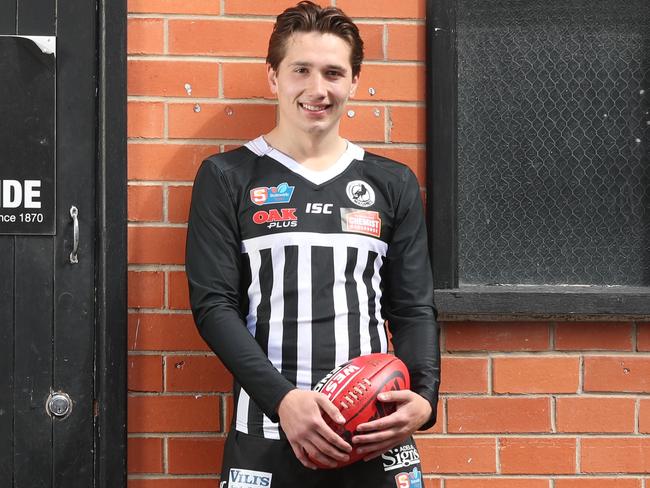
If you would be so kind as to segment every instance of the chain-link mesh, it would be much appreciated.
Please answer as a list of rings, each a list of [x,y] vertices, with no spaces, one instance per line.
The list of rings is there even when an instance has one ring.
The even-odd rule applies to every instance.
[[[460,284],[575,284],[650,285],[650,142],[650,0],[458,0],[457,19],[458,79],[458,160],[459,278]]]

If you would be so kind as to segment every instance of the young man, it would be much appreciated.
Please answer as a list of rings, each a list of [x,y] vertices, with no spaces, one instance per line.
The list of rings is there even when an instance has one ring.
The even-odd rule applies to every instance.
[[[272,131],[233,151],[212,156],[200,167],[194,186],[188,232],[186,264],[193,314],[202,336],[234,376],[235,413],[225,449],[221,486],[225,488],[259,487],[357,487],[360,482],[371,488],[422,486],[419,457],[411,435],[434,424],[439,384],[439,348],[426,234],[418,182],[408,167],[369,153],[339,136],[339,124],[347,102],[357,88],[364,46],[354,23],[335,7],[322,8],[310,2],[302,2],[278,16],[268,49],[268,82],[278,101],[278,124]],[[396,355],[406,363],[411,377],[411,390],[387,393],[379,400],[398,404],[395,414],[361,425],[349,444],[333,432],[323,418],[343,422],[339,410],[322,394],[311,390],[331,369],[355,357],[388,350],[387,319]],[[364,454],[364,460],[340,469],[316,469],[315,462],[332,467],[346,459],[353,448]]]

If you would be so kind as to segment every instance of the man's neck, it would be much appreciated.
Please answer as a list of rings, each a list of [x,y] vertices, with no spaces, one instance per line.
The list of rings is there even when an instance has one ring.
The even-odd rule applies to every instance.
[[[347,146],[346,140],[340,137],[338,133],[334,132],[327,134],[300,134],[300,137],[295,134],[286,134],[280,126],[276,126],[273,130],[264,136],[267,143],[272,147],[287,155],[308,169],[319,171],[326,170],[334,164],[346,150]]]

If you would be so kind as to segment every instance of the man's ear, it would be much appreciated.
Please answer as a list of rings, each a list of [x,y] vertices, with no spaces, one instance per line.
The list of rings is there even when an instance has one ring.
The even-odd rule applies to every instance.
[[[355,96],[358,87],[359,79],[359,74],[358,74],[354,76],[353,76],[352,80],[352,84],[351,84],[349,97],[351,98]]]
[[[276,72],[269,63],[268,65],[267,63],[267,78],[269,85],[270,90],[273,94],[277,94],[278,89],[277,86],[277,76]]]

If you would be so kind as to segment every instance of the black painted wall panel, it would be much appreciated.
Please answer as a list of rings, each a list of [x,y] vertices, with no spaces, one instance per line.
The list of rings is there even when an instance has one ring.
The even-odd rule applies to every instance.
[[[54,388],[65,390],[74,401],[74,408],[69,418],[54,422],[53,439],[54,487],[93,486],[93,420],[94,380],[93,376],[94,328],[94,287],[95,165],[86,163],[96,158],[96,106],[88,101],[95,99],[96,77],[95,41],[96,11],[94,2],[60,2],[58,23],[59,41],[57,48],[66,61],[60,64],[57,99],[66,101],[65,109],[57,113],[57,177],[58,185],[57,202],[58,214],[56,244],[56,258],[54,360]],[[77,264],[69,264],[69,258],[73,230],[69,210],[72,205],[78,207],[80,239]]]
[[[15,34],[16,30],[16,4],[17,0],[0,0],[0,35]]]
[[[17,0],[17,33],[24,35],[33,35],[50,36],[56,34],[56,0]]]
[[[14,300],[13,296],[14,280],[14,236],[0,236],[0,373],[0,392],[3,392],[0,396],[0,487],[11,487],[13,482],[13,425],[14,409],[13,405],[14,379]]]
[[[52,294],[54,277],[53,270],[53,239],[48,236],[15,237],[15,341],[16,353],[14,361],[15,371],[14,405],[15,409],[14,436],[14,488],[51,488],[52,468],[52,454],[49,448],[52,442],[52,422],[45,409],[46,401],[49,395],[52,377],[52,325],[53,307]]]

